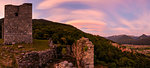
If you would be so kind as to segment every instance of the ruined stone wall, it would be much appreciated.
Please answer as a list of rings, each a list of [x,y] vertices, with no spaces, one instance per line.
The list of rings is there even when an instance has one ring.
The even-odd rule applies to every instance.
[[[52,62],[55,58],[56,60],[56,53],[55,49],[47,49],[49,50],[41,51],[35,51],[23,54],[23,55],[17,58],[17,63],[19,68],[41,68],[45,66],[43,65],[47,65],[45,64]]]
[[[26,3],[24,4],[19,6],[9,5],[5,5],[5,15],[3,27],[4,28],[3,30],[4,32],[3,31],[4,36],[3,34],[4,39],[4,43],[7,44],[23,43],[32,43],[32,4],[28,3]]]
[[[74,57],[75,57],[77,62],[78,68],[94,68],[94,46],[91,41],[88,40],[90,39],[82,37],[81,39],[77,40],[77,42],[73,44],[72,48]]]

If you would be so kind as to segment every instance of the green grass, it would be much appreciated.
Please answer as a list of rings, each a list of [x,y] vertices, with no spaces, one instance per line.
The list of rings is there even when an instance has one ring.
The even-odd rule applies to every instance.
[[[3,44],[3,39],[0,39],[0,44]]]
[[[24,50],[30,50],[39,51],[51,48],[48,46],[48,40],[38,40],[34,39],[32,44],[23,44],[25,43],[20,44],[10,45],[6,45],[4,46],[15,48],[13,49]],[[19,49],[18,48],[19,45],[23,46],[23,48]]]
[[[24,45],[26,49],[32,48],[36,51],[39,51],[51,48],[48,46],[48,40],[35,40],[37,39],[33,40],[33,44],[22,44]]]
[[[32,44],[20,44],[10,45],[6,45],[4,46],[16,48],[19,46],[17,45],[21,45],[25,48],[23,49],[33,49],[37,51],[44,50],[50,48],[48,45],[48,40],[38,40],[34,39]],[[3,39],[0,39],[0,44],[3,44]]]

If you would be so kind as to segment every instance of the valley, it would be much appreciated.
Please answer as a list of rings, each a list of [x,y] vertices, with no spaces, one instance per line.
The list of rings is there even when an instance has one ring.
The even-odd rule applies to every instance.
[[[148,56],[150,56],[150,45],[135,45],[127,44],[123,44],[120,46],[124,46],[128,49],[130,49],[134,52],[136,52],[144,54]]]

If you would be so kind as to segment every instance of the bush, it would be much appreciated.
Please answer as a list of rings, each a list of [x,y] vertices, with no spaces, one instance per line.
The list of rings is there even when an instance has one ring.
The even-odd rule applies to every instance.
[[[64,56],[67,52],[66,51],[66,48],[62,48],[62,52],[61,52]]]
[[[86,46],[82,49],[85,51],[89,50],[88,49],[88,46]]]

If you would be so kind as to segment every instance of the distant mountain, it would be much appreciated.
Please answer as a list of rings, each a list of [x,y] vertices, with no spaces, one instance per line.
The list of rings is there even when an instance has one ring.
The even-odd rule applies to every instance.
[[[127,44],[140,45],[150,45],[150,36],[144,34],[138,37],[136,36],[122,35],[120,35],[110,36],[106,38],[108,39],[121,44]]]
[[[114,36],[111,36],[106,39],[109,39],[115,42],[120,43],[124,43],[125,45],[127,39],[128,40],[132,39],[132,37],[125,35],[118,35]],[[125,42],[122,42],[123,41]]]
[[[150,37],[144,34],[138,37],[140,39],[144,39]]]

